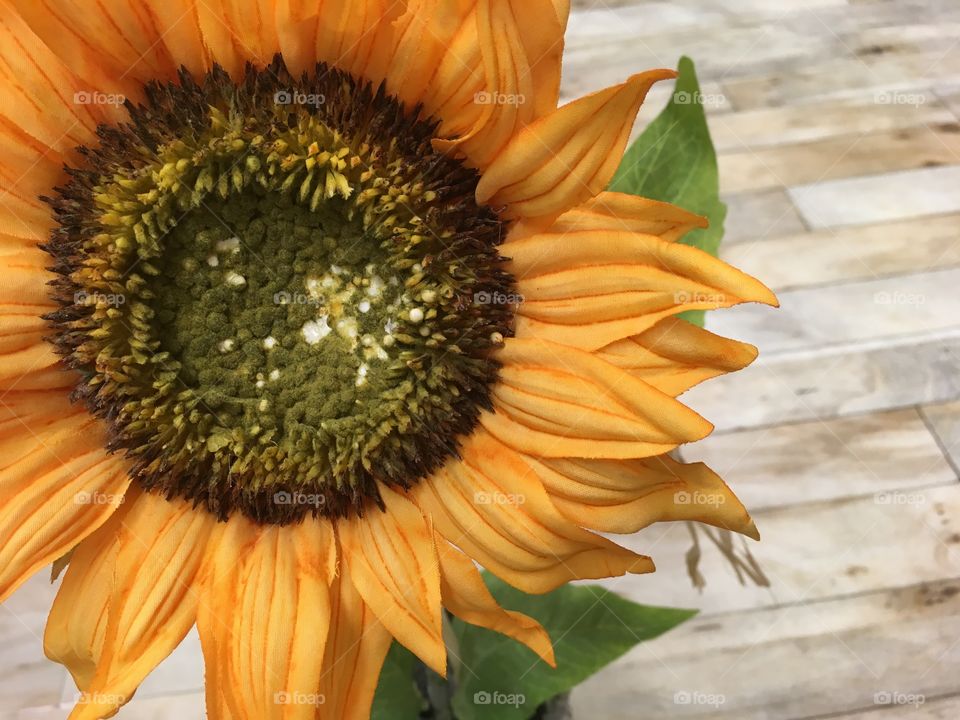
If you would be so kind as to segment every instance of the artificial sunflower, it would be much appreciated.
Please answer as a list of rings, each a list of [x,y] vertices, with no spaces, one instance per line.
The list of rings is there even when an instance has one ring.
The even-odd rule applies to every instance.
[[[46,654],[68,667],[84,697],[70,718],[107,718],[128,700],[148,673],[197,625],[205,656],[209,718],[366,718],[388,646],[395,638],[441,675],[447,666],[440,610],[512,636],[552,662],[550,638],[532,619],[498,608],[478,573],[477,563],[522,590],[540,594],[571,580],[653,571],[653,562],[593,532],[632,533],[658,520],[696,520],[755,535],[750,517],[719,478],[703,465],[676,463],[667,453],[708,434],[712,425],[675,399],[694,383],[749,364],[756,350],[676,319],[681,311],[776,300],[762,284],[702,252],[674,241],[704,220],[667,204],[604,191],[623,152],[637,110],[651,84],[674,73],[651,71],[558,108],[560,58],[568,8],[564,0],[314,0],[117,0],[78,4],[57,0],[0,0],[2,195],[0,199],[0,444],[0,600],[46,564],[70,560],[45,632]]]

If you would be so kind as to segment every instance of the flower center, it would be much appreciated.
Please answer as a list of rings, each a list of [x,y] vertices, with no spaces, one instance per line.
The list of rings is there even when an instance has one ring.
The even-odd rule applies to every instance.
[[[512,308],[485,300],[509,295],[513,283],[497,251],[503,229],[495,212],[474,202],[477,174],[432,149],[435,125],[383,92],[325,65],[295,81],[278,58],[262,71],[248,66],[243,82],[235,83],[218,67],[197,83],[184,70],[178,83],[147,85],[145,104],[129,107],[130,123],[100,129],[101,146],[79,149],[86,161],[50,202],[60,223],[45,248],[55,258],[57,311],[49,316],[58,350],[80,374],[75,394],[110,425],[110,450],[124,450],[133,460],[132,474],[146,489],[192,499],[224,518],[237,511],[265,524],[294,522],[308,514],[343,515],[379,501],[377,481],[408,488],[456,453],[459,438],[473,430],[498,372],[489,352],[511,333]]]

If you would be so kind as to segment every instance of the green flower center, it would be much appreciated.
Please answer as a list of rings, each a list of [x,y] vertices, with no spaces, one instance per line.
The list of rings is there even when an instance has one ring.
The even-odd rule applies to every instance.
[[[287,523],[311,514],[343,515],[379,501],[377,482],[408,488],[456,453],[459,438],[473,430],[497,372],[489,353],[511,332],[512,308],[483,301],[510,294],[512,282],[497,251],[503,229],[495,212],[474,202],[477,174],[432,149],[435,125],[384,93],[324,65],[298,80],[291,78],[279,58],[262,71],[250,67],[239,84],[217,68],[198,84],[184,71],[178,84],[148,84],[145,105],[130,108],[130,124],[101,128],[99,148],[81,150],[88,160],[50,202],[60,222],[46,248],[55,258],[57,311],[49,316],[56,346],[79,376],[75,395],[111,426],[111,449],[129,454],[134,478],[149,490],[192,499],[223,518],[239,511],[262,523]]]

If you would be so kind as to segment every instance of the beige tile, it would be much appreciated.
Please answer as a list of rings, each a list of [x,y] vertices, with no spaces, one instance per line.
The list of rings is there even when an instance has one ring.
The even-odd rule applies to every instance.
[[[741,109],[728,115],[710,118],[711,135],[718,151],[738,151],[774,145],[817,141],[839,135],[851,135],[879,133],[918,126],[953,123],[957,119],[934,94],[928,91],[921,91],[913,98],[878,95],[872,92],[862,92],[852,97],[778,107],[763,107],[756,109]],[[889,99],[904,102],[880,102]]]
[[[956,476],[917,411],[912,408],[863,416],[798,423],[712,436],[683,450],[684,461],[704,461],[722,476],[751,510],[908,489],[953,481]],[[960,412],[955,411],[955,418],[960,425]]]
[[[903,275],[960,265],[960,213],[912,219],[905,221],[824,230],[777,238],[721,245],[721,257],[733,265],[759,278],[775,291],[812,285],[872,279],[888,275]]]
[[[798,64],[789,70],[740,79],[733,79],[725,83],[726,91],[735,107],[742,110],[755,108],[802,104],[832,98],[863,96],[867,90],[878,97],[885,94],[890,102],[901,102],[909,104],[910,96],[920,97],[931,87],[941,83],[956,82],[960,77],[960,47],[946,52],[939,50],[876,56],[844,57],[829,56]]]
[[[944,450],[952,460],[955,467],[960,467],[960,402],[952,402],[943,404],[926,406],[921,408],[921,412],[933,429],[939,439]]]
[[[809,143],[755,149],[723,154],[718,157],[723,189],[727,192],[745,192],[905,170],[960,163],[960,122],[931,127],[926,125],[920,127],[867,135],[850,135]]]
[[[728,206],[723,243],[730,244],[750,240],[797,234],[807,230],[785,190],[778,189],[754,193],[724,195],[723,199]]]
[[[747,369],[700,385],[683,396],[683,401],[713,422],[719,430],[730,431],[787,422],[821,419],[915,405],[946,402],[960,397],[960,329],[923,337],[909,336],[872,342],[827,347],[819,350],[778,354],[761,354],[760,359]]]
[[[960,646],[957,642],[960,616],[960,583],[951,579],[924,586],[873,593],[800,606],[695,618],[660,638],[641,645],[573,691],[574,715],[609,720],[635,720],[637,707],[643,707],[643,719],[704,718],[727,720],[761,720],[840,717],[839,712],[856,712],[856,720],[952,720],[959,715],[960,701],[939,696],[955,693],[956,670],[960,662]],[[906,703],[909,694],[922,694],[925,701],[917,707]],[[887,693],[901,704],[881,707]]]
[[[806,223],[814,229],[883,222],[934,214],[960,212],[960,194],[955,189],[960,186],[960,165],[947,166],[891,173],[883,175],[852,178],[790,188],[788,193]]]
[[[701,594],[687,578],[685,556],[691,545],[690,533],[684,523],[657,524],[635,535],[617,538],[619,543],[651,556],[659,568],[654,574],[625,576],[607,582],[617,592],[636,601],[667,606],[700,608],[703,613],[718,613],[811,602],[847,595],[960,577],[960,484],[953,481],[946,485],[887,492],[876,495],[791,506],[752,513],[762,538],[761,542],[745,541],[771,583],[769,588],[741,584],[727,560],[706,540],[701,540],[702,555],[700,568],[707,583]]]
[[[891,336],[929,334],[960,327],[956,304],[956,289],[960,284],[960,267],[944,270],[878,279],[825,287],[817,287],[783,291],[778,295],[781,305],[779,309],[758,305],[748,305],[714,313],[710,318],[710,328],[719,334],[753,343],[767,353],[807,350],[833,344],[863,342]]]

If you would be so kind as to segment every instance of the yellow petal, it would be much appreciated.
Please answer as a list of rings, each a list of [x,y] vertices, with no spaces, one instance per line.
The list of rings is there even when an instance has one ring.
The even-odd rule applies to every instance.
[[[743,505],[719,476],[702,463],[683,464],[665,455],[652,458],[618,461],[571,458],[549,459],[525,457],[526,462],[536,471],[558,509],[567,517],[578,524],[604,532],[633,533],[655,522],[684,520],[702,522],[759,539],[755,526]]]
[[[389,488],[380,487],[386,510],[382,512],[372,509],[359,518],[347,518],[336,524],[346,562],[358,592],[393,636],[442,676],[446,671],[446,651],[442,636],[441,619],[440,580],[435,543],[430,523],[410,500]]]
[[[71,716],[71,720],[94,720],[111,715],[131,698],[139,685],[154,668],[176,648],[196,621],[198,598],[197,576],[204,557],[207,540],[215,521],[211,515],[182,500],[169,500],[151,493],[143,493],[134,501],[121,522],[117,535],[106,614],[107,622],[94,675]]]
[[[444,540],[438,540],[438,549],[441,571],[443,605],[452,613],[466,622],[483,627],[505,635],[523,643],[550,665],[556,667],[555,657],[550,637],[537,621],[521,613],[503,609],[490,593],[479,572],[471,559]]]
[[[517,288],[524,301],[518,308],[517,337],[538,337],[588,350],[596,350],[631,335],[643,333],[659,321],[686,310],[714,309],[748,302],[777,303],[775,295],[759,281],[700,250],[647,234],[610,230],[584,230],[562,234],[544,233],[503,245],[503,253],[510,258],[509,268],[517,279]]]
[[[713,429],[708,422],[691,410],[637,378],[593,354],[548,342],[510,338],[496,356],[503,366],[492,392],[497,413],[483,413],[480,423],[495,436],[514,449],[548,457],[578,456],[620,458],[662,454],[680,444],[703,438]]]
[[[312,719],[323,702],[319,681],[331,618],[330,585],[335,558],[335,542],[329,522],[310,518],[299,524],[281,527],[259,526],[241,517],[233,517],[218,526],[210,543],[209,558],[201,580],[202,591],[197,622],[206,665],[208,717],[241,720]]]
[[[481,430],[477,430],[464,444],[461,461],[452,461],[434,476],[422,482],[413,492],[418,505],[433,518],[439,533],[487,569],[511,584],[527,592],[547,592],[571,580],[599,578],[654,571],[649,558],[634,553],[569,522],[555,509],[535,473],[514,451]]]
[[[329,634],[323,658],[323,672],[320,686],[324,704],[319,717],[341,720],[368,720],[383,663],[393,639],[392,635],[360,596],[346,566],[341,564],[340,574],[331,588],[332,603]]]
[[[596,352],[599,357],[627,371],[662,392],[675,397],[702,381],[747,367],[757,356],[757,350],[754,346],[718,336],[692,324],[677,318],[669,318],[659,322],[646,332],[615,342]]]
[[[659,80],[676,77],[672,70],[657,70],[633,76],[626,82],[579,99],[530,124],[514,137],[493,163],[485,170],[477,189],[478,202],[507,206],[511,217],[532,217],[557,215],[596,195],[608,184],[619,163],[637,112],[650,87]]]
[[[9,393],[0,404],[0,519],[0,602],[7,597],[37,570],[65,554],[107,521],[122,500],[130,481],[127,474],[128,464],[122,457],[107,455],[103,447],[106,437],[98,422],[81,409],[71,407],[63,393],[56,400],[43,393]],[[37,401],[43,410],[32,409],[31,401]]]

